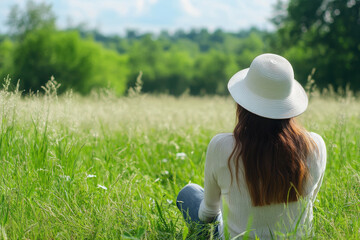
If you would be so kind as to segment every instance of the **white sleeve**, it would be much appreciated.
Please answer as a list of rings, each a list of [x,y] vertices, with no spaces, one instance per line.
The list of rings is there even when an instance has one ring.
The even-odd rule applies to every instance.
[[[205,222],[211,222],[220,212],[221,194],[221,190],[217,182],[216,177],[214,173],[214,169],[218,160],[217,155],[216,146],[219,138],[217,134],[210,142],[207,150],[205,166],[204,187],[204,198],[201,203],[198,214],[199,214],[199,219]]]
[[[312,132],[311,135],[316,144],[317,148],[317,150],[315,154],[313,159],[311,161],[310,166],[309,164],[310,169],[309,169],[311,177],[313,181],[313,189],[312,200],[314,201],[321,187],[324,175],[326,166],[327,156],[326,146],[324,141],[321,136],[317,134]]]

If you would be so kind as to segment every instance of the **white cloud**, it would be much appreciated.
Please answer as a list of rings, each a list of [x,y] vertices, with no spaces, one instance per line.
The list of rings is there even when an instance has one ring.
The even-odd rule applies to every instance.
[[[137,0],[136,2],[135,0],[136,11],[139,13],[143,12],[145,3],[145,0]]]
[[[187,28],[186,29],[195,27],[199,28],[205,27],[211,30],[218,28],[235,31],[241,29],[248,28],[252,26],[257,26],[261,28],[269,28],[270,26],[267,20],[271,17],[272,11],[271,7],[277,0],[254,0],[250,1],[240,0],[230,0],[226,1],[214,0],[198,0],[190,2],[190,0],[180,0],[180,4],[184,10],[183,15],[176,20],[177,27]],[[201,18],[197,17],[200,15],[194,13],[201,13]]]
[[[150,9],[150,7],[158,2],[158,0],[135,0],[131,1],[125,0],[104,0],[100,1],[96,0],[86,0],[88,1],[80,0],[66,0],[69,9],[72,17],[79,18],[83,18],[83,20],[91,20],[95,19],[100,16],[103,12],[108,11],[112,11],[122,17],[133,16],[140,16]]]
[[[148,9],[145,8],[151,7],[150,6],[155,4],[159,1],[157,0],[135,0],[135,2],[136,12],[139,14],[145,13],[143,12]]]
[[[201,12],[195,7],[194,6],[191,2],[191,0],[180,0],[181,5],[184,11],[189,15],[193,17],[197,17],[201,16]]]
[[[113,28],[115,34],[115,31],[118,32],[118,23],[114,22],[110,27],[108,23],[107,26],[103,26],[102,22],[108,22],[108,19],[103,15],[111,12],[116,15],[120,18],[125,18],[131,19],[140,17],[146,13],[150,11],[152,6],[158,3],[158,0],[100,0],[62,0],[66,7],[66,11],[61,11],[62,19],[69,18],[72,26],[72,24],[84,23],[90,28],[96,27],[102,29],[104,28],[109,29]],[[66,26],[64,19],[59,25]]]

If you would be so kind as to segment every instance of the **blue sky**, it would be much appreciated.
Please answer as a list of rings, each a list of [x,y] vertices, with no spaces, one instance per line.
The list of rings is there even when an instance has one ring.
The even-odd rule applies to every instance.
[[[46,2],[52,4],[55,13],[57,17],[57,22],[59,27],[64,28],[71,26],[75,26],[81,23],[85,24],[89,28],[96,28],[105,33],[110,34],[122,34],[128,29],[135,29],[141,32],[151,31],[152,32],[158,32],[164,29],[171,31],[179,29],[187,30],[193,28],[207,28],[211,31],[217,28],[221,28],[228,31],[237,31],[241,29],[246,29],[252,26],[256,26],[262,29],[270,29],[274,28],[268,20],[273,14],[273,6],[277,0],[35,0],[35,2]],[[25,5],[26,0],[0,0],[0,32],[6,32],[6,27],[5,22],[12,5],[17,4],[21,6]]]

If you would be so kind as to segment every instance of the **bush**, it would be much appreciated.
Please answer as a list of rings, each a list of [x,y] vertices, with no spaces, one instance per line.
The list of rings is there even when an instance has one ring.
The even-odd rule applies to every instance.
[[[61,92],[71,88],[83,94],[89,93],[95,87],[109,87],[114,89],[116,93],[121,94],[125,91],[126,85],[126,78],[127,72],[125,67],[127,58],[104,48],[90,39],[87,40],[81,39],[77,32],[60,32],[45,30],[38,30],[27,34],[23,41],[17,43],[13,55],[13,75],[17,78],[21,78],[21,85],[26,91],[30,90],[38,90],[42,86],[53,76],[62,84]]]

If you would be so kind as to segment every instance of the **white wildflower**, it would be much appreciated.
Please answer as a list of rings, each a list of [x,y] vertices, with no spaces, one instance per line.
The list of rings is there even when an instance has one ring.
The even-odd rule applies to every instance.
[[[66,181],[70,181],[71,180],[70,176],[64,175],[60,175],[60,178],[62,178],[66,180]]]
[[[167,163],[169,161],[165,158],[163,159],[162,160],[163,163]]]
[[[172,204],[173,202],[173,201],[169,199],[165,200],[169,203],[167,204]]]
[[[90,174],[89,174],[85,177],[88,178],[96,178],[96,175]]]
[[[97,187],[99,188],[103,188],[101,189],[107,190],[107,187],[106,187],[102,185],[98,184]]]
[[[186,158],[187,155],[183,152],[179,152],[181,153],[176,153],[176,159],[182,159],[182,160]]]

